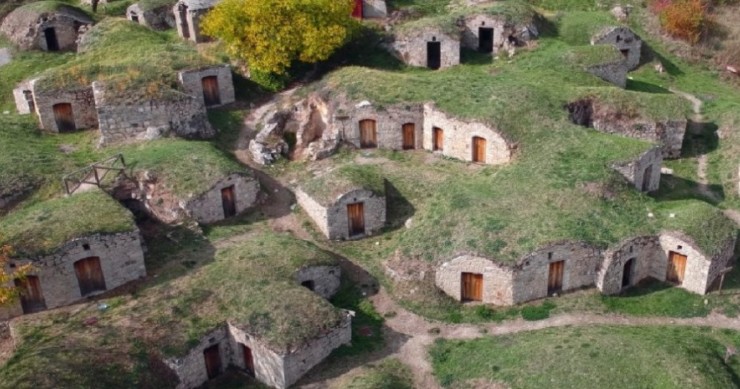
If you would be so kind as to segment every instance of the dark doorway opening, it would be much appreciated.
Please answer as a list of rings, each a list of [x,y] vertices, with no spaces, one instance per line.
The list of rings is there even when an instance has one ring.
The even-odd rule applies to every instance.
[[[436,41],[427,42],[427,67],[431,69],[436,70],[441,67],[441,42]]]
[[[252,351],[250,348],[245,345],[242,344],[242,348],[245,367],[245,369],[250,376],[254,377],[255,375],[254,367],[254,363]]]
[[[53,111],[58,133],[72,132],[76,130],[76,128],[72,106],[70,103],[60,103],[53,106]]]
[[[633,269],[635,261],[635,258],[630,258],[625,264],[623,270],[622,284],[622,288],[627,287],[632,285],[633,281]]]
[[[139,19],[138,15],[134,14],[132,14],[131,17],[131,21],[137,23],[139,23]]]
[[[313,280],[306,280],[308,281],[304,281],[300,284],[304,287],[314,292],[315,284]]]
[[[181,32],[184,39],[190,39],[190,31],[188,22],[187,18],[188,10],[188,6],[184,4],[180,4],[178,7],[178,11],[179,15]]]
[[[228,218],[236,215],[236,208],[234,190],[234,185],[221,189],[222,205],[224,216],[224,218]]]
[[[479,30],[479,51],[485,53],[493,53],[494,35],[494,29],[490,28],[480,27]]]
[[[622,54],[624,58],[628,58],[629,56],[629,49],[623,49],[619,51],[622,53]]]
[[[220,345],[216,344],[205,349],[203,353],[205,362],[208,379],[212,379],[216,377],[221,374],[222,369],[221,364],[221,358],[220,353],[219,346]]]
[[[23,93],[25,99],[28,105],[30,113],[35,111],[35,103],[33,99],[33,93],[29,90],[24,90]]]
[[[22,308],[24,314],[28,314],[45,310],[46,306],[44,298],[41,290],[39,276],[28,276],[22,279],[15,279],[14,283],[17,289],[20,293],[20,300]]]
[[[56,28],[51,27],[44,29],[44,34],[46,43],[47,51],[59,51],[60,49],[55,29]]]
[[[643,175],[642,190],[644,192],[648,192],[650,188],[650,183],[652,179],[652,166],[648,166],[644,171]]]
[[[105,281],[99,257],[89,257],[80,260],[74,263],[74,267],[80,290],[82,297],[86,296],[94,292],[105,291],[106,287]]]

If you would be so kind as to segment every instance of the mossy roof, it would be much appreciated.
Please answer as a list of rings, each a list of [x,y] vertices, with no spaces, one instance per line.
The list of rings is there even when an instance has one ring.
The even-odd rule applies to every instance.
[[[132,214],[104,192],[96,189],[66,197],[37,203],[9,214],[0,219],[0,246],[8,244],[14,249],[16,257],[28,257],[52,253],[59,247],[72,240],[96,234],[110,234],[136,230]]]
[[[411,36],[430,29],[444,33],[452,38],[459,39],[461,34],[460,29],[457,24],[457,19],[454,15],[448,14],[431,16],[414,20],[395,26],[394,28],[399,34]]]
[[[326,172],[322,172],[315,176],[307,175],[306,179],[302,179],[299,185],[303,191],[316,201],[325,206],[329,206],[335,203],[338,198],[349,192],[361,189],[368,190],[380,196],[384,196],[385,189],[385,182],[380,170],[374,165],[366,165],[344,164],[333,168]]]
[[[586,45],[590,44],[592,36],[607,27],[615,27],[620,25],[616,18],[608,12],[600,11],[595,12],[581,11],[575,11],[564,14],[559,21],[558,25],[560,37],[566,42],[572,45]]]
[[[719,209],[701,201],[692,200],[661,202],[654,213],[663,231],[676,231],[691,238],[698,248],[710,257],[718,254],[728,241],[737,237],[738,229],[734,222],[725,216]]]
[[[165,7],[173,7],[177,2],[177,0],[139,0],[138,4],[140,8],[143,12],[154,10],[158,8]]]
[[[565,60],[575,65],[587,68],[600,65],[618,63],[624,61],[624,58],[617,48],[611,45],[590,45],[588,46],[576,46],[569,49],[564,55]]]
[[[19,7],[10,14],[9,19],[14,13],[35,14],[40,15],[48,13],[62,13],[80,19],[85,19],[92,23],[92,19],[87,12],[70,4],[58,1],[39,1],[37,2],[29,3]]]
[[[537,13],[531,5],[525,2],[516,0],[510,0],[506,1],[499,1],[470,6],[460,6],[452,11],[453,16],[465,17],[480,14],[487,15],[498,18],[509,23],[516,24],[525,24],[532,23],[537,15]]]

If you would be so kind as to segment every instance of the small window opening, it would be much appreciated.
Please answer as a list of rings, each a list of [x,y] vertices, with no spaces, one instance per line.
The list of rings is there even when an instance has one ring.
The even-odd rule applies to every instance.
[[[86,243],[82,245],[83,249],[87,251],[90,250],[90,245]]]
[[[554,253],[550,252],[548,254],[548,259],[552,259],[553,258],[553,254]]]
[[[681,250],[683,248],[682,245],[678,245],[677,248],[677,249]]]

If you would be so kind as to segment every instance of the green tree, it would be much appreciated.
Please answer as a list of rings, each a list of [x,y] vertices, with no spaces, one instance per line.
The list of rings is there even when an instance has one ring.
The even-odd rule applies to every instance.
[[[6,305],[15,300],[18,296],[18,290],[11,282],[15,278],[24,279],[28,273],[32,270],[31,265],[26,265],[18,267],[11,273],[6,273],[6,265],[13,251],[11,247],[7,245],[0,245],[0,306]]]
[[[327,59],[335,50],[347,41],[357,23],[351,17],[354,1],[348,0],[224,0],[208,13],[202,24],[204,34],[220,39],[224,43],[229,54],[235,58],[245,61],[251,69],[267,73],[284,74],[294,61],[298,60],[307,63],[313,63]]]

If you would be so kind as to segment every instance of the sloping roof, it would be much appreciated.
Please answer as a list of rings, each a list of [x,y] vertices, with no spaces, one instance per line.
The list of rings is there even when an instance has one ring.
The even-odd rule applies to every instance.
[[[592,44],[594,44],[600,40],[604,38],[613,32],[617,30],[622,30],[626,33],[632,34],[633,36],[637,36],[632,30],[627,27],[623,26],[607,26],[597,31],[597,32],[592,35],[591,40]]]
[[[379,169],[373,165],[352,165],[348,164],[335,168],[312,177],[310,176],[301,182],[299,186],[309,196],[322,205],[329,206],[335,203],[339,198],[348,193],[357,190],[368,190],[379,195],[384,196],[384,189],[385,183]]]
[[[196,10],[207,9],[215,7],[221,0],[181,0],[177,3],[178,5],[182,4],[187,6],[189,10]]]
[[[11,12],[3,21],[1,29],[7,34],[11,34],[19,29],[26,29],[37,24],[39,19],[54,14],[71,18],[85,24],[92,24],[93,20],[86,12],[81,9],[68,4],[55,1],[42,1],[24,5]]]

